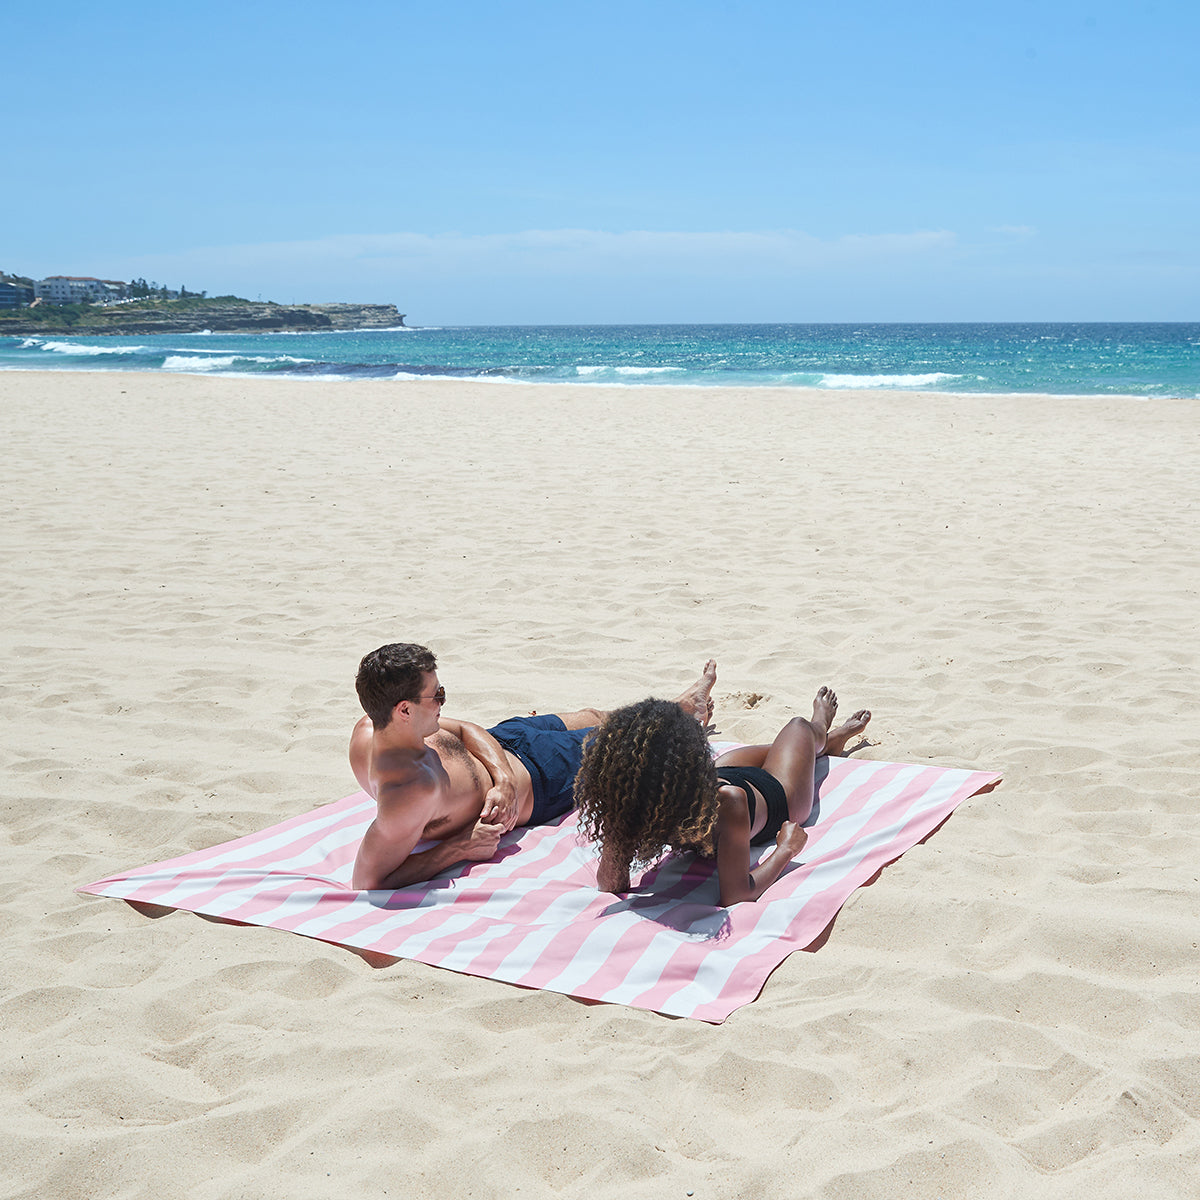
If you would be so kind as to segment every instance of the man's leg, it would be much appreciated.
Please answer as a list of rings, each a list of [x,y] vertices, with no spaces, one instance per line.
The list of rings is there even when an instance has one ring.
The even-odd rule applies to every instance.
[[[706,663],[699,678],[684,691],[674,702],[706,726],[713,714],[712,691],[716,681],[716,662],[710,659]],[[607,711],[589,707],[574,712],[553,714],[562,720],[567,730],[575,730],[593,727],[602,723],[609,715]]]
[[[674,701],[707,728],[713,715],[712,691],[716,681],[717,673],[715,660],[710,659],[706,663],[699,678]]]
[[[567,731],[590,728],[600,724],[607,718],[608,712],[594,708],[585,708],[575,712],[555,714],[563,723]]]

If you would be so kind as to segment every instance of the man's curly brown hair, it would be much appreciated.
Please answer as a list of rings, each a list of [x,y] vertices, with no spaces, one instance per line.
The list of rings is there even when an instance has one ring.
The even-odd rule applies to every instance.
[[[623,864],[647,864],[659,859],[665,846],[711,854],[718,784],[714,763],[702,725],[673,702],[647,699],[612,712],[586,743],[573,790],[581,827],[588,838],[599,841]]]

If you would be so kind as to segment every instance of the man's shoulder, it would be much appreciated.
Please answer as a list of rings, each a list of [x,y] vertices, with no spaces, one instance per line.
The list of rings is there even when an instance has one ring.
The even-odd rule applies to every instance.
[[[428,748],[418,751],[401,748],[377,749],[372,764],[377,786],[377,797],[381,803],[385,801],[417,800],[423,796],[436,797],[441,785],[436,770],[438,758],[435,752]]]

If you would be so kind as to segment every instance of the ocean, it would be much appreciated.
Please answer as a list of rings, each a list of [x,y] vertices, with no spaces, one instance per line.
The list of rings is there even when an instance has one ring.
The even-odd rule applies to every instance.
[[[832,390],[862,387],[968,393],[1200,398],[1200,323],[1032,324],[825,324],[439,327],[314,333],[148,335],[139,337],[0,337],[0,370],[116,370],[336,379],[445,377],[503,382],[636,386],[803,386]]]

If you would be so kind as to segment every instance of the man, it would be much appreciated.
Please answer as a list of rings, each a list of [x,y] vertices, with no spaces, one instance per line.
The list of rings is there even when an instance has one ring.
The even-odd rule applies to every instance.
[[[490,729],[440,715],[446,694],[437,677],[435,657],[427,648],[412,644],[387,644],[362,658],[355,685],[366,715],[357,724],[350,740],[350,762],[360,786],[377,801],[377,813],[358,850],[351,884],[356,889],[394,889],[429,879],[459,862],[487,860],[494,855],[501,836],[517,826],[544,824],[570,810],[584,737],[608,715],[594,707],[563,714],[511,718]],[[705,725],[711,715],[716,666],[710,660],[700,678],[676,702]],[[432,848],[413,852],[421,840],[437,841]]]

